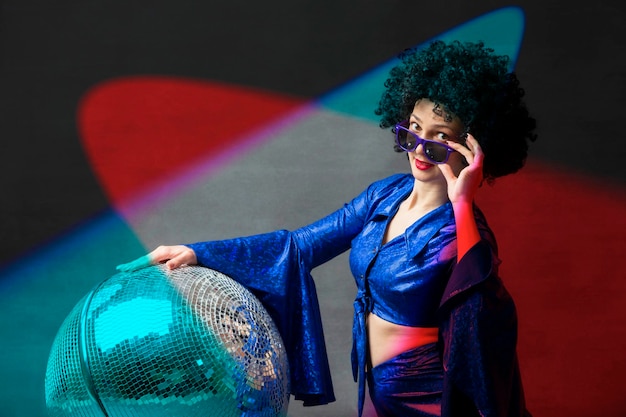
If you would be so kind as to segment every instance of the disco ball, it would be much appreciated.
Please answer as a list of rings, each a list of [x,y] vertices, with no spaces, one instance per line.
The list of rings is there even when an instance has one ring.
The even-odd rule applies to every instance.
[[[50,416],[57,417],[177,417],[286,416],[289,398],[289,381],[287,356],[280,336],[271,318],[258,300],[250,292],[235,281],[217,271],[195,266],[184,267],[170,271],[161,266],[154,266],[129,273],[117,274],[101,283],[75,306],[60,328],[52,346],[47,368],[45,384],[46,405]]]

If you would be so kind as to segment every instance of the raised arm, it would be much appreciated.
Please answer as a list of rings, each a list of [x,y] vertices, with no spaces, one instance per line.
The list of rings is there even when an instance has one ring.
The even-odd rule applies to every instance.
[[[453,207],[457,231],[457,248],[458,252],[457,259],[459,260],[475,245],[481,240],[474,214],[473,204],[476,193],[483,180],[483,163],[484,155],[476,139],[472,135],[468,135],[466,147],[455,142],[448,142],[449,145],[464,156],[468,164],[457,176],[447,164],[438,165],[445,177],[448,184],[448,195]]]

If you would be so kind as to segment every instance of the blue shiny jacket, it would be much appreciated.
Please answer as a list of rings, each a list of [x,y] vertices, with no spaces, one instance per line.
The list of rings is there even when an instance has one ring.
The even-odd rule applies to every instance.
[[[476,211],[479,228],[485,240],[473,249],[456,265],[454,220],[451,206],[447,204],[438,209],[418,226],[414,225],[403,235],[406,259],[418,266],[416,270],[430,276],[426,281],[432,284],[424,300],[436,300],[435,304],[414,316],[395,297],[372,297],[363,275],[374,264],[383,248],[382,239],[386,223],[413,187],[413,176],[406,174],[398,174],[377,182],[342,208],[315,223],[292,232],[283,230],[265,234],[219,241],[201,242],[187,245],[195,251],[199,264],[219,271],[242,283],[260,299],[276,323],[285,344],[290,363],[291,392],[306,405],[324,404],[335,400],[327,357],[319,307],[311,270],[354,246],[351,256],[351,267],[355,275],[358,291],[355,303],[353,359],[354,377],[359,380],[359,410],[364,396],[364,372],[366,360],[365,317],[368,312],[375,311],[384,318],[402,324],[418,324],[438,325],[444,364],[444,401],[442,410],[443,416],[470,415],[467,410],[479,410],[483,416],[523,416],[524,405],[515,352],[516,332],[515,306],[497,277],[497,258],[493,250],[495,242],[480,212]],[[501,413],[506,408],[520,409],[519,413]],[[494,339],[483,335],[493,333]]]

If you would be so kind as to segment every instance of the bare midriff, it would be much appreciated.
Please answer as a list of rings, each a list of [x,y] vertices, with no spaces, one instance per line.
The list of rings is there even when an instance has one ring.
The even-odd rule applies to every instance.
[[[413,327],[400,325],[389,322],[371,313],[367,317],[368,342],[369,346],[370,366],[374,367],[392,358],[405,351],[434,342],[438,340],[438,327]]]

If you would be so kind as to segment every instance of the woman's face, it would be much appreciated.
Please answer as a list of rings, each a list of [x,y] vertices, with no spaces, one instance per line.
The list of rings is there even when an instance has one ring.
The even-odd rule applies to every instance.
[[[435,108],[436,104],[427,99],[420,99],[416,103],[411,114],[408,119],[409,124],[408,129],[424,139],[443,142],[448,141],[463,142],[461,136],[464,131],[463,123],[455,116],[450,117],[441,107]],[[428,181],[436,180],[445,182],[443,175],[439,169],[435,164],[431,163],[424,153],[423,147],[421,144],[413,151],[408,153],[412,173],[417,180]],[[457,152],[453,152],[449,157],[446,163],[450,165],[456,175],[458,175],[465,165],[465,161],[461,154]]]

